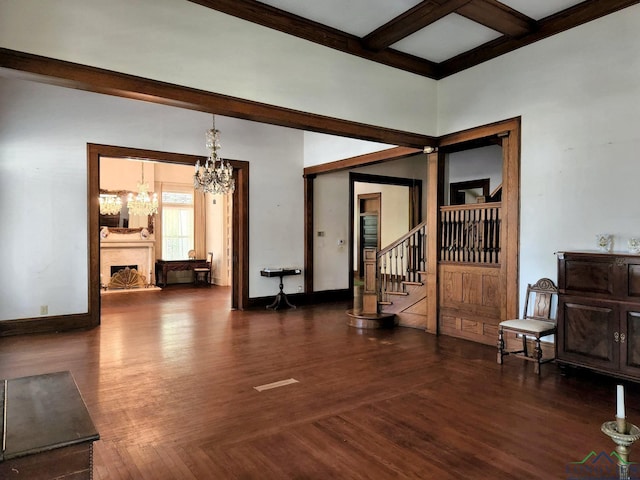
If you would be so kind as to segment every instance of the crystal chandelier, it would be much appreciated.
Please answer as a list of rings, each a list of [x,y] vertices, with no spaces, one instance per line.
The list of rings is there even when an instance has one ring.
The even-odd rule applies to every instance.
[[[158,209],[158,201],[156,192],[151,198],[148,192],[149,184],[144,182],[144,164],[141,163],[142,175],[141,180],[138,184],[138,194],[134,197],[133,193],[129,193],[127,205],[128,207],[129,216],[134,215],[148,216],[157,213]]]
[[[99,198],[100,210],[100,215],[114,215],[119,214],[122,207],[122,202],[119,196],[115,195],[105,194],[100,194]]]
[[[215,127],[215,115],[213,118],[213,128],[206,132],[206,147],[211,151],[205,163],[201,168],[199,159],[195,165],[194,184],[194,188],[202,191],[206,193],[217,194],[224,194],[233,193],[235,189],[235,181],[232,177],[233,172],[233,168],[229,163],[218,156],[218,151],[221,147],[219,139],[219,132]]]

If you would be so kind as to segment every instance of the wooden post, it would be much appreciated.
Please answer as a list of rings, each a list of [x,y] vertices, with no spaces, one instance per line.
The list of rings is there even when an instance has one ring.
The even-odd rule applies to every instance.
[[[362,296],[362,314],[378,314],[378,309],[377,286],[376,249],[368,247],[364,249],[364,284]]]

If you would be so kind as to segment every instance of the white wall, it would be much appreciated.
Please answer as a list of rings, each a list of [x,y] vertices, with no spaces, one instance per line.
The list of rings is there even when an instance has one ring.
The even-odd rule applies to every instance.
[[[436,82],[427,78],[375,63],[239,19],[184,0],[40,0],[3,0],[0,4],[0,46],[7,48],[93,66],[303,111],[424,134],[433,134],[436,129]]]
[[[211,115],[181,109],[24,81],[0,78],[0,210],[5,227],[0,230],[0,263],[8,274],[0,275],[0,320],[39,316],[41,305],[48,305],[49,316],[87,312],[88,307],[87,276],[87,142],[206,156],[204,133],[211,125]],[[221,117],[217,120],[225,157],[250,161],[250,297],[273,295],[275,285],[259,276],[260,267],[273,264],[303,264],[303,194],[302,167],[303,135],[300,131]]]
[[[521,300],[527,283],[545,275],[556,280],[557,273],[555,252],[561,250],[595,249],[595,233],[605,232],[615,235],[615,250],[625,251],[628,237],[640,235],[640,203],[636,195],[640,176],[640,128],[640,6],[634,6],[521,49],[443,80],[439,84],[439,131],[443,134],[516,116],[522,115],[520,276]]]
[[[393,146],[376,142],[363,141],[344,137],[340,137],[312,132],[305,132],[304,137],[304,147],[305,167],[327,163],[391,148],[395,147]]]
[[[317,176],[314,183],[314,290],[318,291],[348,288],[349,280],[349,222],[352,217],[349,211],[349,173],[344,171]],[[344,240],[343,245],[338,245],[338,240]],[[318,232],[324,232],[324,236],[318,236]]]

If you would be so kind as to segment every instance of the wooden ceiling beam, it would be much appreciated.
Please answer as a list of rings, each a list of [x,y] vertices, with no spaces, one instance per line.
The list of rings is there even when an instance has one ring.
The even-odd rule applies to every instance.
[[[640,0],[609,0],[605,2],[600,0],[587,0],[581,3],[538,21],[536,30],[526,35],[516,38],[504,36],[440,63],[440,78],[446,77],[525,46],[615,12],[636,4],[640,3]]]
[[[511,8],[495,0],[472,0],[458,9],[457,13],[471,20],[510,37],[518,37],[529,33],[535,28],[536,24],[534,20]]]
[[[376,164],[393,160],[397,160],[424,153],[423,149],[419,149],[403,147],[395,147],[370,153],[313,166],[304,168],[304,176],[311,176],[324,173],[335,172],[360,167]]]
[[[327,26],[281,10],[254,0],[187,0],[193,3],[270,28],[334,49],[389,66],[434,79],[439,75],[436,63],[394,50],[390,49],[379,51],[373,51],[365,48],[360,38]]]
[[[454,12],[466,4],[470,3],[471,0],[425,0],[409,10],[398,16],[369,34],[362,39],[362,43],[366,48],[374,51],[378,51],[382,50],[425,27]]]
[[[285,108],[178,85],[46,57],[0,48],[0,76],[13,77],[88,91],[161,104],[259,122],[315,132],[360,139],[388,144],[418,148],[430,145],[434,146],[438,143],[435,137],[376,126]]]

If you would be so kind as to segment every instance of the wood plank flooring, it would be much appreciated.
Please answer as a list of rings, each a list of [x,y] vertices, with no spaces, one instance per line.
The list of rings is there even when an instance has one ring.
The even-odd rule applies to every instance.
[[[599,431],[603,421],[612,420],[615,412],[615,379],[581,373],[563,378],[553,364],[543,365],[541,377],[535,377],[531,363],[507,357],[503,366],[496,365],[496,348],[447,337],[436,337],[414,329],[399,328],[389,331],[360,331],[346,326],[345,303],[301,307],[291,311],[230,311],[229,289],[176,287],[157,292],[105,296],[102,300],[102,326],[91,331],[0,338],[0,379],[65,370],[72,371],[102,438],[95,444],[94,475],[96,479],[501,479],[567,479],[566,464],[583,459],[590,451],[613,451],[613,442]],[[640,390],[636,384],[627,385],[627,410],[630,420],[640,425]],[[294,378],[298,383],[258,392],[253,387]],[[638,447],[631,450],[631,460],[640,460]]]

